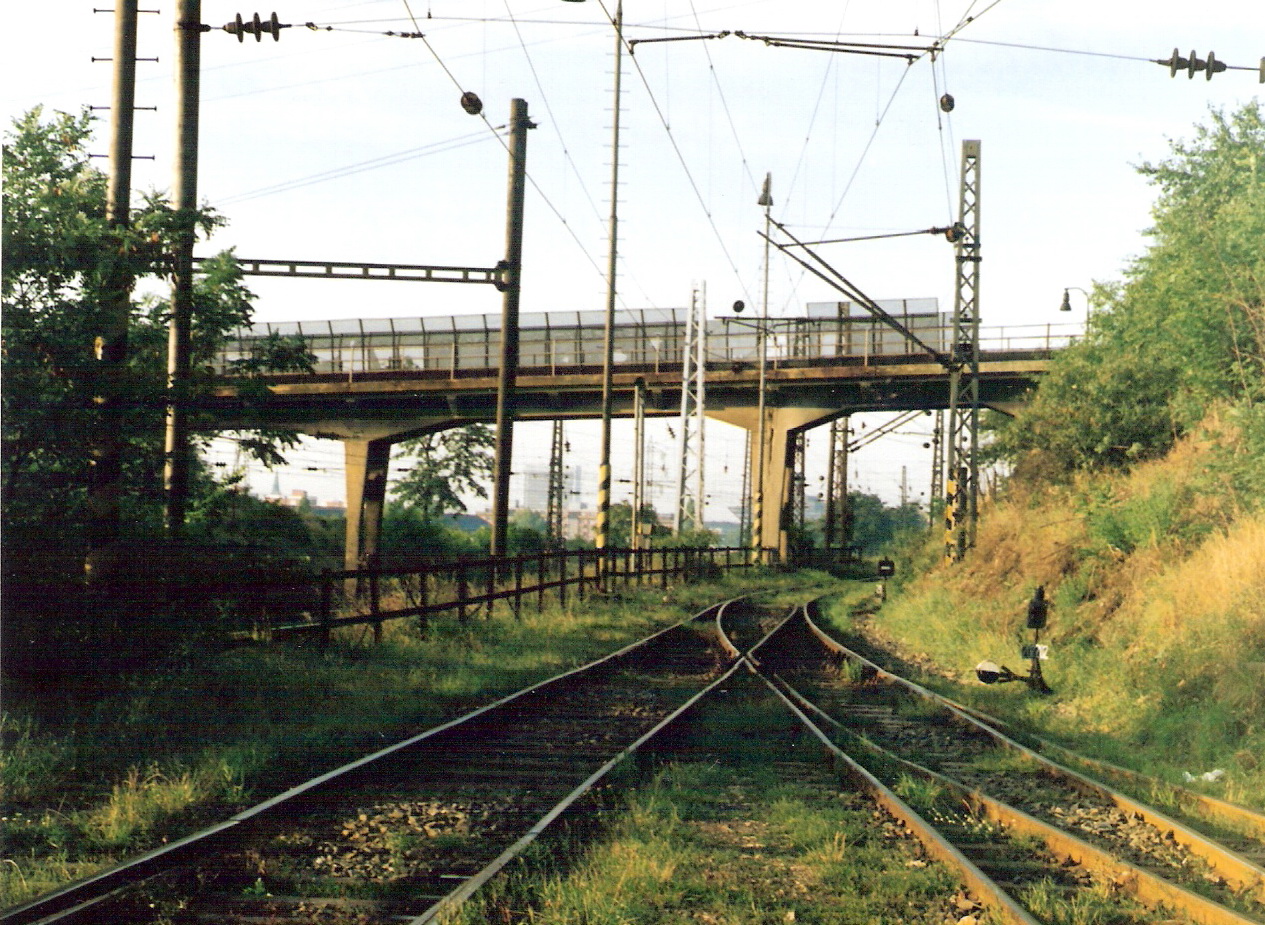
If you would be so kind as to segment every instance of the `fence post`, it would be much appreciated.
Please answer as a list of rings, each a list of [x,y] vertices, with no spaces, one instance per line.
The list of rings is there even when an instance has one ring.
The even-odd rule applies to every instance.
[[[373,622],[373,638],[375,646],[381,644],[383,628],[381,616],[379,561],[376,554],[368,558],[370,594],[370,604],[371,614],[378,618]]]
[[[321,580],[320,611],[319,616],[321,628],[321,649],[327,648],[331,640],[332,600],[332,581],[330,569],[322,569]]]
[[[418,575],[419,595],[419,604],[424,607],[429,605],[429,593],[430,564],[424,558]],[[429,614],[423,612],[419,617],[419,629],[424,632],[428,629],[429,619]]]
[[[521,601],[523,590],[523,557],[515,557],[513,566],[514,578],[513,614],[516,620],[521,620]]]
[[[544,587],[546,580],[546,552],[542,550],[537,552],[537,608],[538,614],[543,613],[544,603]]]
[[[467,606],[466,602],[469,596],[466,563],[462,561],[457,564],[457,606],[459,622],[463,624],[468,622]]]
[[[491,619],[493,615],[493,611],[495,604],[493,596],[496,592],[497,586],[498,570],[500,563],[500,559],[489,559],[486,577],[486,610],[485,615],[487,619]]]
[[[586,561],[588,554],[588,550],[580,550],[578,560],[579,568],[578,601],[582,603],[585,598],[587,574],[587,565]]]
[[[568,562],[569,558],[568,553],[564,551],[558,554],[559,588],[559,603],[561,608],[565,611],[567,602],[567,590]]]

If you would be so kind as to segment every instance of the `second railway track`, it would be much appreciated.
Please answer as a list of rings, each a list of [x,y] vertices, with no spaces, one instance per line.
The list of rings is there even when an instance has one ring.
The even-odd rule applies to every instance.
[[[1119,921],[1155,921],[1155,914],[1184,916],[1176,920],[1217,923],[1265,922],[1265,845],[1260,814],[1243,811],[1241,830],[1211,837],[1115,791],[1032,752],[950,702],[886,672],[867,659],[832,640],[813,623],[806,608],[784,622],[752,651],[752,661],[817,723],[891,785],[921,780],[932,795],[926,808],[948,839],[1007,889],[1019,895],[1055,896],[1070,904],[1082,890],[1130,897],[1153,911]]]
[[[1257,814],[1225,845],[1032,753],[951,702],[896,677],[820,632],[805,606],[785,617],[743,599],[727,602],[592,664],[551,679],[292,789],[209,829],[1,914],[0,922],[325,923],[425,923],[446,918],[564,818],[585,830],[590,810],[603,806],[607,775],[640,750],[697,761],[688,731],[740,699],[776,698],[803,743],[820,745],[828,764],[812,766],[805,748],[787,750],[773,766],[796,785],[858,806],[899,843],[916,837],[923,853],[956,869],[959,885],[927,906],[946,915],[988,907],[997,920],[1021,925],[1070,920],[1048,909],[1111,905],[1110,916],[1083,920],[1121,925],[1149,923],[1265,924],[1265,875],[1257,859],[1265,850],[1265,818]]]

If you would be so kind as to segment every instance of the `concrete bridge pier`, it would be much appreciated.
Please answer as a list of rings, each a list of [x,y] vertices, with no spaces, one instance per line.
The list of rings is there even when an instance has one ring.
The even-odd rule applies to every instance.
[[[778,561],[784,561],[788,558],[793,482],[793,436],[847,413],[844,409],[824,408],[766,407],[765,458],[762,462],[758,459],[757,409],[753,407],[733,407],[724,409],[708,409],[708,416],[743,428],[751,432],[751,496],[748,500],[751,510],[755,510],[760,467],[763,466],[764,501],[759,535],[752,538],[753,545],[777,550]]]
[[[392,437],[371,439],[344,439],[346,497],[347,503],[344,560],[344,567],[349,570],[360,568],[370,561],[378,551],[387,484]]]

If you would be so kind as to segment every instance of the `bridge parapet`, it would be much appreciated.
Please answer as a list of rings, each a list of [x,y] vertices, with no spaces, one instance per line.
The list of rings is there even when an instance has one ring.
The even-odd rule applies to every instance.
[[[496,369],[500,354],[500,315],[486,315],[258,323],[239,330],[222,348],[217,365],[220,375],[231,375],[232,361],[250,356],[256,344],[272,334],[301,337],[316,360],[316,373],[349,374],[386,371],[427,370],[455,374]],[[771,368],[839,358],[858,360],[927,355],[919,344],[847,302],[811,304],[805,316],[769,318],[767,322],[767,361]],[[520,318],[520,367],[557,373],[602,365],[605,312],[523,313]],[[685,341],[687,308],[665,308],[618,311],[614,333],[615,363],[655,369],[679,367]],[[980,328],[981,351],[1054,351],[1080,337],[1080,325],[1048,324]],[[707,321],[708,363],[755,363],[759,357],[758,320],[720,317]],[[891,300],[880,304],[925,344],[947,353],[951,339],[952,317],[938,311],[935,299]]]

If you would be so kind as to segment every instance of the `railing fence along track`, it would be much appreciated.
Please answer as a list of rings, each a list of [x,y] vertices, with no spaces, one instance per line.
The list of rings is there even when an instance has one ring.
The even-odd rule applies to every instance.
[[[334,629],[367,625],[379,642],[385,622],[413,617],[423,626],[434,617],[454,614],[461,623],[480,615],[491,617],[498,605],[519,619],[526,605],[542,611],[550,597],[564,608],[571,601],[584,601],[589,595],[651,585],[666,589],[674,582],[694,580],[735,568],[749,568],[762,559],[746,547],[662,547],[649,549],[557,550],[507,557],[423,557],[406,566],[391,566],[372,561],[362,568],[349,570],[324,569],[317,575],[296,576],[275,582],[241,583],[219,588],[196,586],[190,592],[227,603],[238,611],[233,632],[240,637],[274,638],[314,634],[327,643]],[[773,550],[762,550],[763,561],[772,561]]]

